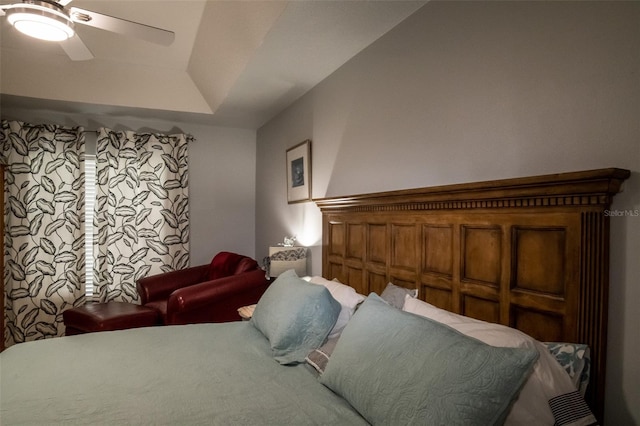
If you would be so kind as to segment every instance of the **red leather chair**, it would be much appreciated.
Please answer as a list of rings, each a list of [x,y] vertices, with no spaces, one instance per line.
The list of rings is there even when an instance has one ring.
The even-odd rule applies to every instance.
[[[212,322],[224,322],[240,320],[237,308],[257,303],[268,286],[269,282],[255,260],[245,256],[229,252],[220,252],[213,259],[211,264],[192,267],[142,278],[136,282],[138,292],[141,298],[141,305],[155,309],[161,314],[163,324],[167,325]]]

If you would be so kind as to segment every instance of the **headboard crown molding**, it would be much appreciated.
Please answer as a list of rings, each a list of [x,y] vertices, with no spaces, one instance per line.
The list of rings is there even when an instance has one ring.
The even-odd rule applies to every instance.
[[[629,170],[614,168],[601,169],[479,182],[448,185],[347,196],[313,199],[323,212],[340,210],[367,211],[464,209],[471,208],[505,208],[580,205],[606,206],[610,204],[612,196],[619,192],[623,181],[631,175]]]

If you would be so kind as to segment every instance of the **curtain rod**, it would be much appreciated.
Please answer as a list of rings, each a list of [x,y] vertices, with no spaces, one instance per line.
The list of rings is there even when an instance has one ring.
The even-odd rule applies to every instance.
[[[160,132],[140,131],[133,131],[134,133],[139,134],[162,134],[168,136],[174,135],[172,134],[167,134]],[[99,134],[99,130],[87,129],[83,129],[83,132],[88,133],[93,133],[97,135]],[[192,134],[186,133],[182,134],[190,138],[194,138]],[[120,131],[124,131],[125,130],[120,130]],[[120,132],[119,131],[115,131],[118,132]]]

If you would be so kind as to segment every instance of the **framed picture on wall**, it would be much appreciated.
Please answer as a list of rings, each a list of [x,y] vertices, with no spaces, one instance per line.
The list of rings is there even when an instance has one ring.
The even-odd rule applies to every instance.
[[[289,204],[293,203],[311,201],[311,140],[306,140],[301,143],[290,148],[286,151],[287,183],[287,198]]]

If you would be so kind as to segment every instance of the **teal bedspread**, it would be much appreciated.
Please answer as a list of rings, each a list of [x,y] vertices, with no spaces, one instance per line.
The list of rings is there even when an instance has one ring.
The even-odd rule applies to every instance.
[[[15,345],[0,354],[0,425],[98,424],[102,425],[133,424],[178,425],[204,424],[209,425],[256,425],[367,424],[349,404],[320,383],[307,365],[283,366],[274,361],[267,339],[248,322],[146,328],[80,335]]]

